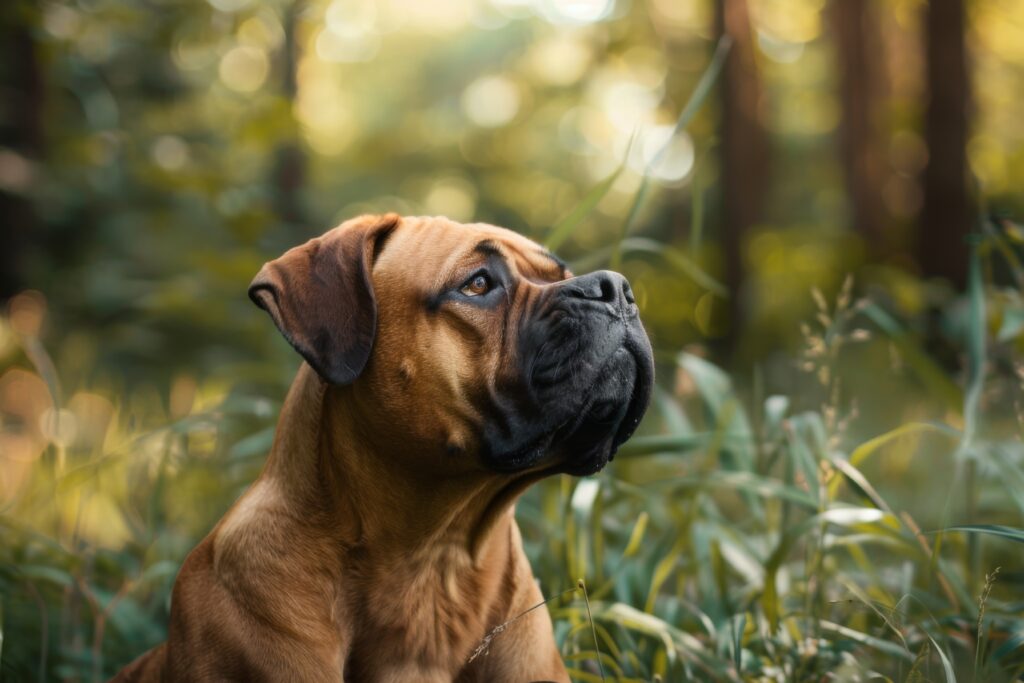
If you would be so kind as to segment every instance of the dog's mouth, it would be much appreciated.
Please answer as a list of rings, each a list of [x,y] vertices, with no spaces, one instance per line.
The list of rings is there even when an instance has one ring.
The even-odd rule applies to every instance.
[[[649,353],[641,349],[632,349],[628,343],[609,362],[599,374],[600,382],[595,388],[591,399],[579,413],[579,417],[562,427],[555,435],[553,446],[560,456],[558,470],[576,476],[586,476],[600,471],[613,459],[619,447],[633,435],[649,403],[653,382],[653,369]],[[621,398],[628,395],[627,401]]]
[[[600,471],[637,428],[651,398],[654,374],[652,349],[632,303],[628,282],[609,275],[552,290],[553,303],[543,305],[528,325],[524,326],[519,338],[520,376],[510,387],[509,400],[499,401],[492,396],[481,396],[481,404],[492,409],[483,423],[482,454],[484,466],[502,473],[537,472],[588,475]]]
[[[618,448],[633,435],[648,405],[653,385],[653,365],[649,348],[644,336],[642,343],[627,342],[614,353],[595,374],[592,386],[582,392],[585,397],[582,403],[570,410],[564,405],[547,406],[549,413],[559,410],[567,416],[537,433],[510,452],[506,451],[498,457],[488,452],[487,465],[493,470],[509,474],[543,470],[547,474],[563,472],[577,476],[585,476],[598,472],[612,460]]]

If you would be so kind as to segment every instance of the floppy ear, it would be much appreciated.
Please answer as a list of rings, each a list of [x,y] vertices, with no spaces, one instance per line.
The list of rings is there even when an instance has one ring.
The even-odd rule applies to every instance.
[[[281,333],[323,379],[333,384],[346,385],[352,383],[361,373],[368,361],[375,337],[377,310],[370,274],[376,247],[402,220],[395,213],[382,216],[365,216],[351,220],[265,264],[251,283],[248,293],[254,303],[268,312]]]

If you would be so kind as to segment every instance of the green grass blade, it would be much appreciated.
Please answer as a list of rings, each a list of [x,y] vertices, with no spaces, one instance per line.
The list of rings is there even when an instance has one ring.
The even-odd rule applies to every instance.
[[[873,648],[890,655],[909,661],[913,661],[913,655],[898,644],[875,637],[848,627],[825,620],[817,621],[823,632],[836,634],[865,646]]]
[[[1019,649],[1024,648],[1024,629],[1010,637],[997,648],[992,654],[992,658],[1000,662],[1016,652]]]
[[[651,488],[674,490],[681,489],[692,489],[718,488],[754,494],[763,498],[787,500],[812,511],[817,511],[817,503],[809,494],[795,487],[787,485],[777,480],[762,477],[746,472],[715,471],[702,476],[689,476],[669,478],[650,484]]]
[[[729,298],[726,286],[709,274],[687,255],[678,249],[649,238],[639,237],[629,237],[624,239],[613,248],[605,247],[573,260],[571,265],[574,271],[585,272],[601,267],[611,259],[613,252],[619,251],[621,256],[633,254],[649,254],[663,260],[676,271],[692,280],[702,287],[722,298]]]
[[[723,284],[710,275],[688,256],[680,250],[669,245],[648,238],[635,237],[623,239],[619,248],[622,253],[640,253],[644,252],[654,254],[660,257],[676,270],[691,279],[699,285],[722,298],[728,298],[728,290]]]
[[[926,432],[942,434],[954,438],[960,434],[945,425],[930,423],[908,423],[868,441],[854,449],[849,459],[852,465],[858,466],[862,464],[864,460],[875,453],[883,446],[898,438],[909,434]]]
[[[686,104],[681,112],[671,133],[646,166],[642,179],[624,223],[618,245],[628,236],[643,204],[648,191],[650,174],[669,147],[675,136],[688,125],[708,97],[714,84],[722,70],[732,45],[732,39],[726,35],[720,39],[710,62]],[[617,269],[621,261],[621,251],[617,245],[612,254],[611,267]]]
[[[940,658],[943,668],[946,683],[956,683],[956,677],[950,660],[945,652],[929,634],[928,638]]]
[[[949,527],[927,533],[936,534],[951,532],[961,532],[973,534],[986,534],[1000,537],[1021,543],[1024,543],[1024,529],[1020,529],[1003,525],[976,524],[978,525],[961,525]]]
[[[977,245],[972,245],[967,285],[969,306],[967,349],[968,355],[968,386],[964,401],[964,432],[960,452],[962,456],[971,447],[978,423],[978,410],[984,379],[986,335],[986,319],[984,289],[982,281],[980,259]]]
[[[932,393],[942,398],[950,410],[960,410],[963,405],[963,391],[948,377],[946,372],[929,356],[896,319],[875,303],[869,303],[863,307],[862,312],[883,332],[888,336],[911,369]]]
[[[1000,481],[1016,504],[1020,512],[1024,514],[1024,470],[1014,462],[1012,456],[1003,449],[998,447],[992,449],[990,453],[990,460],[995,466],[999,474]]]
[[[691,214],[689,244],[690,251],[695,252],[700,247],[703,238],[704,218],[704,198],[703,175],[701,171],[704,159],[700,158],[695,166],[691,194]]]
[[[552,228],[545,242],[545,247],[552,251],[557,250],[574,232],[582,222],[607,194],[626,167],[635,136],[629,142],[622,160],[617,168],[608,176],[592,188],[583,199],[578,202],[575,207]]]
[[[634,438],[622,445],[617,452],[617,457],[635,457],[660,453],[687,453],[703,447],[708,441],[709,436],[698,434],[671,436],[651,436]]]

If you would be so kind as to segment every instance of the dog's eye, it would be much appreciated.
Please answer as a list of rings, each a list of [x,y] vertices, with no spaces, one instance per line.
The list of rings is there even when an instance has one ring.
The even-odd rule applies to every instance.
[[[489,276],[486,272],[478,272],[471,277],[460,289],[461,293],[467,296],[480,296],[485,294],[493,288],[493,284]]]

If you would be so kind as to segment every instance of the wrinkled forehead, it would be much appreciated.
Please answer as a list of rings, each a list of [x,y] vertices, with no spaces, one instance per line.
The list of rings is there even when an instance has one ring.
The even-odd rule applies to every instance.
[[[439,217],[406,217],[390,237],[383,249],[375,271],[385,275],[398,266],[405,272],[415,270],[419,282],[440,286],[455,274],[478,263],[482,265],[490,258],[496,256],[502,259],[515,274],[528,279],[549,282],[563,279],[569,275],[565,264],[539,244],[510,230],[483,223],[461,224]]]

